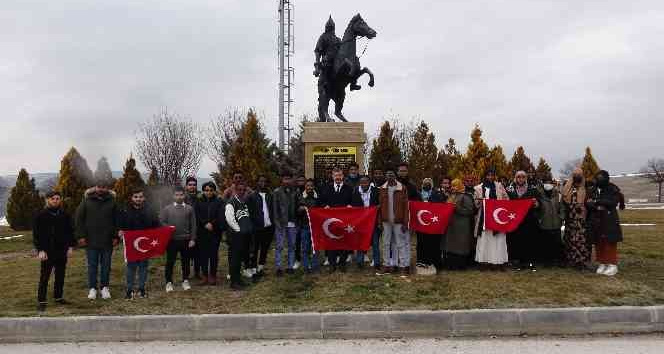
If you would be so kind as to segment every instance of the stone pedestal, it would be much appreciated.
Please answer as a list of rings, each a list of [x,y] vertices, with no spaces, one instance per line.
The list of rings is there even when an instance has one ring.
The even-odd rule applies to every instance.
[[[365,171],[364,160],[364,146],[367,139],[364,130],[364,122],[306,122],[304,125],[303,136],[305,159],[305,176],[308,178],[313,178],[317,180],[326,178],[328,171],[337,166],[347,171],[348,165],[352,162],[357,162],[359,166],[359,171]]]

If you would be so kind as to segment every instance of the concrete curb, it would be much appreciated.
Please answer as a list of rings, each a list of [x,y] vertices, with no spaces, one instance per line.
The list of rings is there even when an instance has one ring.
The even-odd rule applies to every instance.
[[[607,307],[539,309],[505,309],[442,311],[347,312],[332,313],[253,314],[231,315],[108,316],[93,316],[50,318],[29,317],[25,318],[0,318],[0,343],[25,342],[135,341],[179,340],[304,339],[344,338],[435,337],[501,335],[574,335],[612,333],[647,333],[664,332],[664,306],[647,307]]]

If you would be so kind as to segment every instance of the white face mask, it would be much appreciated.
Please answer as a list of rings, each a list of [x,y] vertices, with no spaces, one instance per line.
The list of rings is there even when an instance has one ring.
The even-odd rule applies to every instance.
[[[543,184],[543,187],[545,191],[549,191],[553,190],[554,186],[553,184]]]

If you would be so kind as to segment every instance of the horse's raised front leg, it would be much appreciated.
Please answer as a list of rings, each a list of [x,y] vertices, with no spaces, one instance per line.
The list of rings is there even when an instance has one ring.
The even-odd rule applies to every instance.
[[[371,87],[373,87],[375,83],[374,80],[374,75],[370,69],[366,67],[365,67],[361,70],[360,75],[360,76],[366,73],[367,74],[371,77],[370,78],[368,85]]]

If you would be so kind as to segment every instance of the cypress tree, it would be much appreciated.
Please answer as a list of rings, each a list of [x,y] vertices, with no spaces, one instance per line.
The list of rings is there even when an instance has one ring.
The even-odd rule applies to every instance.
[[[495,170],[497,179],[503,182],[508,181],[511,177],[509,164],[503,151],[502,146],[496,144],[490,151],[487,165]]]
[[[123,205],[128,203],[132,190],[136,188],[145,188],[145,183],[142,178],[140,172],[136,168],[136,162],[132,155],[130,155],[125,164],[122,177],[117,180],[114,186],[114,190],[116,193],[116,200]]]
[[[410,167],[410,176],[417,185],[425,178],[428,178],[439,177],[434,175],[436,167],[436,161],[438,157],[438,150],[435,144],[435,136],[429,129],[428,125],[422,120],[413,133],[412,141],[413,141],[408,158],[408,160]]]
[[[600,168],[592,154],[590,147],[586,147],[585,154],[582,161],[581,166],[585,179],[588,181],[594,180],[595,175],[600,171]]]
[[[97,163],[97,167],[94,173],[94,178],[98,180],[108,181],[108,187],[112,188],[115,184],[116,180],[113,178],[112,171],[108,162],[107,158],[102,156]]]
[[[92,172],[88,166],[86,161],[73,146],[62,159],[61,164],[58,181],[55,189],[62,194],[64,208],[70,215],[74,215],[76,209],[83,198],[85,190],[93,184]]]
[[[489,148],[482,138],[482,131],[479,125],[477,123],[471,132],[471,141],[466,152],[463,157],[461,165],[457,170],[457,176],[471,175],[479,179],[483,176],[487,168],[492,167],[488,165],[489,152]]]
[[[553,176],[551,171],[551,167],[548,164],[543,157],[540,157],[538,164],[535,171],[537,177],[539,181],[546,181],[553,180]]]
[[[32,230],[32,221],[36,212],[43,208],[44,202],[35,186],[35,180],[30,178],[28,173],[25,169],[21,169],[16,180],[16,184],[11,190],[7,206],[7,220],[11,228],[17,231]]]
[[[250,183],[255,182],[260,175],[264,175],[274,182],[278,179],[278,174],[283,171],[274,170],[271,166],[270,156],[271,152],[269,141],[264,133],[256,115],[253,110],[249,110],[246,121],[241,128],[236,140],[232,144],[225,170],[221,172],[223,176],[230,180],[234,171],[241,171],[244,175],[246,181]]]
[[[401,161],[401,154],[398,141],[394,134],[394,130],[388,121],[385,121],[381,127],[378,137],[373,142],[369,160],[370,170],[379,169],[383,170],[389,167],[395,168]]]
[[[522,146],[518,146],[509,164],[511,177],[515,176],[515,173],[521,170],[527,172],[536,170],[532,163],[529,157],[525,154],[525,150]]]

